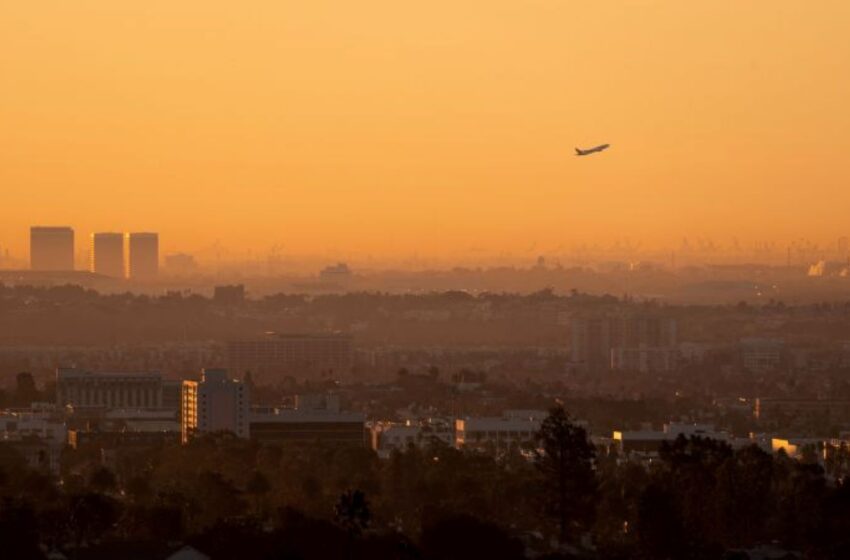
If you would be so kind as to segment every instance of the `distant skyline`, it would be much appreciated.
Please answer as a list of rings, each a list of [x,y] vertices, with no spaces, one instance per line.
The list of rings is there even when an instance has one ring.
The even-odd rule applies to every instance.
[[[747,242],[736,237],[724,240],[708,238],[681,238],[677,242],[659,246],[646,245],[640,239],[621,239],[608,242],[576,243],[569,246],[534,243],[515,251],[488,252],[483,248],[465,247],[438,255],[422,254],[416,251],[395,255],[349,252],[300,253],[290,252],[278,244],[265,251],[251,248],[241,249],[230,247],[217,240],[207,247],[194,250],[179,247],[164,251],[159,248],[159,232],[93,232],[82,235],[71,226],[41,225],[30,228],[34,230],[67,229],[70,233],[76,270],[94,270],[94,237],[119,236],[122,242],[135,236],[154,237],[156,246],[152,254],[158,254],[158,259],[148,259],[153,267],[157,261],[168,271],[167,256],[191,257],[195,263],[208,270],[223,267],[236,272],[241,268],[245,274],[252,275],[262,269],[261,275],[285,273],[316,273],[319,268],[345,262],[370,270],[508,266],[577,266],[600,264],[604,267],[617,262],[636,264],[643,262],[672,267],[711,264],[754,264],[812,266],[820,262],[850,262],[850,235],[822,242],[801,238],[791,240]],[[7,247],[0,245],[0,269],[28,268],[30,255],[10,253]]]
[[[716,3],[634,0],[606,4],[579,2],[438,1],[422,6],[379,0],[353,4],[340,2],[120,2],[88,0],[78,3],[9,2],[0,7],[0,175],[3,212],[0,247],[25,260],[29,225],[72,225],[78,234],[77,252],[91,231],[161,231],[163,252],[210,253],[217,242],[234,254],[324,255],[397,261],[418,253],[423,259],[476,259],[475,255],[529,255],[629,238],[648,248],[677,247],[682,236],[728,243],[736,235],[744,246],[772,240],[780,247],[804,236],[825,246],[849,232],[845,201],[850,180],[850,41],[850,2],[825,0],[813,6],[793,0]],[[574,148],[609,142],[613,148],[592,158],[574,158]]]

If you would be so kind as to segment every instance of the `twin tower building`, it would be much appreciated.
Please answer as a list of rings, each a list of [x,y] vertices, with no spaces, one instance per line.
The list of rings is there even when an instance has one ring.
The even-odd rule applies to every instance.
[[[144,232],[134,233],[117,233],[105,232],[91,234],[90,259],[90,271],[107,277],[140,279],[153,278],[158,274],[159,264],[159,239],[157,233]],[[32,270],[45,271],[70,271],[75,269],[74,263],[75,233],[71,227],[53,227],[35,226],[30,229],[30,266]]]

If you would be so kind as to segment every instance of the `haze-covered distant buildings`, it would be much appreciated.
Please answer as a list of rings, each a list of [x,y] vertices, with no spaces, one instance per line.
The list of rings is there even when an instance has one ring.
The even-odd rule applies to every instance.
[[[159,271],[159,237],[157,233],[145,232],[124,234],[116,232],[96,232],[91,234],[87,270],[92,273],[112,279],[129,277],[138,280],[149,280],[155,278]],[[75,234],[72,228],[64,226],[31,226],[30,231],[30,273],[68,273],[75,271]],[[39,284],[51,279],[31,276],[31,280],[39,280]]]
[[[348,280],[352,276],[352,271],[346,263],[341,262],[334,265],[328,266],[322,269],[319,275],[322,280],[336,282]]]
[[[228,367],[235,372],[251,372],[256,379],[269,379],[286,375],[304,375],[328,372],[342,373],[349,369],[353,362],[353,345],[352,336],[340,333],[291,334],[267,333],[264,337],[231,341],[227,343],[227,357]]]
[[[125,274],[124,237],[123,233],[105,232],[91,234],[90,267],[91,272],[114,278],[124,278]]]
[[[35,271],[74,271],[74,232],[72,228],[63,226],[59,227],[33,226],[30,230],[30,268]]]
[[[741,355],[743,368],[747,371],[761,373],[778,369],[782,361],[784,345],[783,339],[769,338],[748,337],[741,340],[740,345]]]
[[[196,273],[198,269],[198,263],[193,255],[182,253],[167,254],[164,258],[164,268],[166,273],[173,276],[187,276]]]
[[[244,302],[245,298],[245,287],[241,284],[231,285],[215,286],[214,289],[213,300],[216,304],[223,305],[238,305]]]
[[[145,232],[127,233],[128,259],[128,277],[135,280],[146,280],[155,278],[158,274],[159,270],[159,237],[157,233]]]
[[[677,347],[677,334],[676,321],[659,313],[613,313],[601,312],[582,314],[571,319],[571,368],[583,372],[601,372],[613,370],[648,372],[653,371],[671,371],[676,367]]]

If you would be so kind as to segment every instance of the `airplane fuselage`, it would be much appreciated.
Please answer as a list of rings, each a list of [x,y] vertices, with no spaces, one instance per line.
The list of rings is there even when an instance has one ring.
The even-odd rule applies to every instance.
[[[583,156],[592,154],[598,152],[600,152],[610,147],[610,144],[603,144],[588,149],[584,149],[575,148],[577,156]]]

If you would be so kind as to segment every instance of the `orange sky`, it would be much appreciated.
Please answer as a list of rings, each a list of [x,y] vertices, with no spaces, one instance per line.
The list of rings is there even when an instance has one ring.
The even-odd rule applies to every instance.
[[[845,0],[670,1],[465,0],[401,1],[31,0],[0,3],[0,245],[24,257],[29,224],[74,225],[81,247],[92,230],[159,230],[164,250],[198,250],[219,240],[228,247],[262,253],[279,244],[285,253],[462,254],[473,249],[495,253],[628,238],[675,245],[683,235],[756,240],[807,237],[826,240],[850,233],[850,3]],[[611,142],[608,153],[575,159],[572,147]]]

